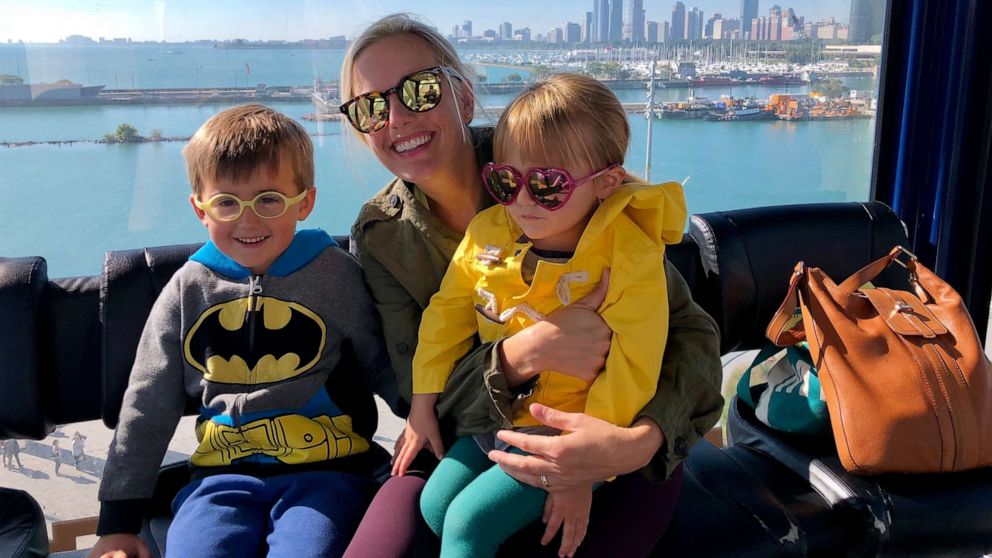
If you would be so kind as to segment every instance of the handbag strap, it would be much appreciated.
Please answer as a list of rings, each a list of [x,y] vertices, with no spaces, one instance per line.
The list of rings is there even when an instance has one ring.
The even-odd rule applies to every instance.
[[[795,311],[801,304],[801,299],[798,288],[805,277],[806,273],[805,263],[801,261],[796,264],[790,280],[788,291],[783,301],[774,314],[766,330],[766,337],[775,345],[779,347],[787,347],[795,344],[805,339],[805,333],[802,328],[802,319],[794,320]]]
[[[796,266],[790,280],[788,291],[782,303],[773,316],[766,330],[766,337],[776,345],[782,347],[793,345],[805,339],[801,319],[794,320],[795,310],[804,306],[799,287],[807,278],[809,272],[801,260]],[[874,279],[894,262],[907,268],[915,276],[917,260],[916,256],[901,246],[896,246],[885,256],[865,266],[846,279],[839,287],[842,292],[852,293],[866,283]],[[905,254],[910,259],[904,264],[898,257]]]
[[[839,288],[841,292],[852,293],[866,283],[873,280],[894,262],[905,267],[912,273],[914,273],[917,260],[916,256],[901,246],[896,246],[885,256],[865,266],[853,274],[840,284]],[[903,263],[898,257],[903,254],[907,255],[909,259],[907,263]]]

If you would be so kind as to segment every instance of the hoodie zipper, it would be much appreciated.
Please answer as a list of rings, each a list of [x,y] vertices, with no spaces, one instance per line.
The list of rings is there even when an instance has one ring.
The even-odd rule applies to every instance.
[[[255,321],[257,312],[255,306],[257,303],[257,298],[262,292],[261,280],[263,276],[257,275],[253,275],[249,280],[248,314],[249,322],[249,349],[254,354]]]
[[[252,275],[249,279],[249,291],[247,308],[246,310],[248,322],[249,338],[249,354],[254,354],[255,322],[257,313],[255,308],[258,299],[258,295],[261,295],[263,290],[261,284],[262,276],[258,275]],[[237,427],[239,432],[243,435],[241,415],[243,415],[243,408],[247,395],[252,390],[249,386],[244,393],[237,399],[233,409],[234,413],[234,423]],[[249,378],[245,378],[246,384],[250,385],[254,382],[248,382]]]

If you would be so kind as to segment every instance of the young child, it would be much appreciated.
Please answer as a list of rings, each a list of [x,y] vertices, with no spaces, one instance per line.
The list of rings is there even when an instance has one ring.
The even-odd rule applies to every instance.
[[[625,427],[654,395],[667,336],[668,312],[663,258],[666,244],[680,241],[687,213],[681,186],[675,182],[654,186],[637,183],[622,167],[629,139],[628,117],[616,97],[603,84],[586,76],[559,74],[538,83],[512,102],[498,121],[494,141],[495,162],[485,165],[482,180],[499,205],[479,213],[471,224],[423,318],[413,367],[414,391],[411,414],[393,470],[401,474],[414,455],[427,443],[437,452],[441,443],[433,407],[456,361],[471,348],[476,332],[485,342],[512,335],[593,290],[607,269],[611,271],[606,299],[599,312],[614,333],[604,371],[592,383],[551,370],[543,372],[512,418],[513,428],[552,435],[560,433],[542,425],[527,411],[532,402],[571,412],[583,412]],[[548,525],[542,543],[546,545],[563,525],[560,556],[572,556],[585,534],[593,486],[551,493],[517,482],[488,460],[487,451],[502,444],[491,434],[458,439],[431,476],[420,501],[428,525],[442,538],[442,557],[492,556],[505,538],[543,516]]]
[[[228,109],[207,120],[183,150],[192,189],[191,203],[210,238],[171,279],[154,305],[143,332],[100,488],[99,540],[90,557],[122,549],[131,557],[148,550],[138,537],[144,503],[153,495],[157,473],[172,435],[190,397],[201,402],[196,431],[199,446],[190,460],[193,481],[175,497],[166,550],[170,556],[337,556],[342,553],[371,496],[373,471],[389,460],[379,446],[370,443],[377,417],[371,390],[379,394],[395,409],[398,395],[372,301],[366,292],[358,262],[321,230],[294,230],[313,210],[315,197],[312,143],[306,131],[292,119],[259,104]]]

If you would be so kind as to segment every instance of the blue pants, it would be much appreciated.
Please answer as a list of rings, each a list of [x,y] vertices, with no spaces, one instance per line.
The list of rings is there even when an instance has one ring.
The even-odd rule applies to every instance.
[[[506,474],[482,452],[470,436],[460,439],[452,446],[428,480],[421,497],[421,510],[430,528],[441,537],[441,558],[495,556],[500,544],[512,535],[541,517],[547,494],[543,491],[520,482]]]
[[[260,556],[283,557],[337,557],[343,554],[374,493],[375,485],[372,481],[347,473],[327,471],[314,471],[263,478],[232,474],[210,476],[190,484],[180,491],[173,502],[174,518],[167,535],[167,557],[249,557]]]

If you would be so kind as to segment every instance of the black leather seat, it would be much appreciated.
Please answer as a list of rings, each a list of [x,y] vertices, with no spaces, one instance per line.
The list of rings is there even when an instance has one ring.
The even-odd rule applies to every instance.
[[[0,538],[0,556],[15,558],[40,558],[48,555],[49,545],[44,515],[38,503],[27,493],[21,490],[0,487]]]
[[[842,468],[831,439],[820,441],[775,432],[758,421],[752,411],[735,398],[728,410],[728,454],[746,449],[779,463],[779,475],[790,476],[813,491],[817,502],[825,502],[835,519],[860,534],[849,549],[854,553],[872,556],[953,556],[972,557],[992,552],[992,469],[945,475],[896,475],[868,478],[851,475]],[[704,270],[719,277],[719,300],[713,313],[721,327],[723,352],[754,349],[765,345],[764,328],[782,300],[794,265],[798,259],[819,267],[838,280],[887,253],[896,244],[906,243],[905,230],[890,208],[877,202],[764,208],[699,215],[692,218],[690,234],[701,245]],[[906,285],[905,271],[895,266],[877,279],[877,284]]]

